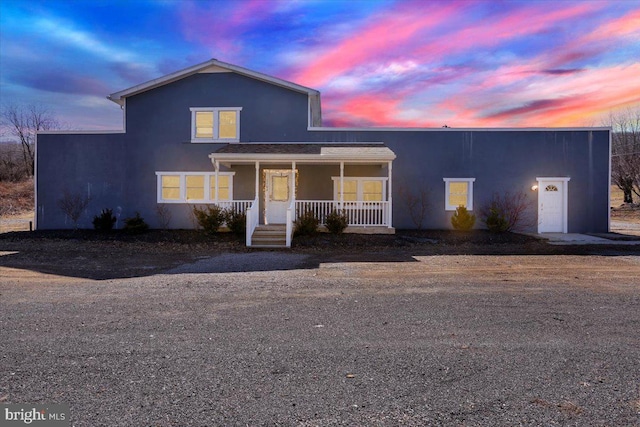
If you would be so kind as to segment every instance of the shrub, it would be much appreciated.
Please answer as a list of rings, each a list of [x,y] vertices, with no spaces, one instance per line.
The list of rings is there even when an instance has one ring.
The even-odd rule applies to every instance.
[[[528,196],[526,192],[521,191],[514,193],[506,192],[502,195],[495,193],[490,201],[482,206],[479,211],[481,217],[489,230],[496,232],[503,232],[522,229],[535,226],[535,217],[532,215],[534,202]]]
[[[234,208],[230,208],[225,211],[225,221],[227,226],[232,233],[238,235],[244,235],[246,230],[246,216],[245,212],[240,211]]]
[[[498,207],[493,204],[489,207],[489,212],[484,219],[484,223],[485,223],[489,231],[498,233],[508,231],[509,227],[508,221],[505,217],[503,212],[498,209]]]
[[[320,221],[311,210],[307,210],[298,217],[294,223],[294,235],[297,236],[312,235],[316,234]]]
[[[172,215],[170,211],[165,204],[158,204],[156,207],[156,213],[158,217],[161,227],[164,230],[168,229],[168,227],[172,217]]]
[[[325,221],[325,225],[331,234],[341,234],[348,225],[348,218],[344,211],[340,212],[334,209],[327,216]]]
[[[124,221],[124,225],[123,229],[128,233],[133,234],[141,234],[147,231],[149,227],[144,220],[140,215],[139,212],[136,212],[135,216],[130,218],[126,218]]]
[[[451,222],[454,229],[464,231],[468,231],[474,226],[476,218],[474,214],[469,213],[465,206],[459,205],[451,219]]]
[[[113,211],[110,209],[103,209],[100,215],[95,215],[92,222],[95,230],[100,231],[111,231],[116,221],[116,217],[113,215]]]
[[[223,209],[216,205],[209,205],[204,208],[193,207],[193,213],[199,226],[203,229],[206,234],[215,234],[219,229],[225,220],[225,213]]]

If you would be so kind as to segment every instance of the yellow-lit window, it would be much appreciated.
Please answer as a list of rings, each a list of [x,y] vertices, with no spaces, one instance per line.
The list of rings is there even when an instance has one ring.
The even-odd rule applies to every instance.
[[[213,112],[207,111],[202,112],[195,112],[195,138],[214,138],[214,116]]]
[[[383,192],[382,181],[378,180],[373,181],[363,181],[363,201],[383,201]]]
[[[162,178],[162,198],[165,200],[180,200],[180,175],[163,175]]]
[[[219,193],[218,200],[230,200],[230,177],[227,175],[218,175],[218,191]],[[210,198],[215,201],[216,198],[215,175],[210,176]]]
[[[350,180],[344,179],[344,201],[357,201],[357,192],[358,184],[356,180]],[[337,181],[338,191],[338,201],[340,198],[341,189],[340,186],[340,180]]]
[[[451,206],[462,206],[467,207],[468,196],[468,192],[469,182],[449,182],[449,197],[448,204]]]
[[[186,200],[204,200],[204,175],[186,175]]]
[[[445,210],[453,211],[460,206],[464,206],[469,210],[473,210],[473,184],[476,178],[444,178],[445,184]]]
[[[219,139],[237,139],[237,111],[219,111]]]

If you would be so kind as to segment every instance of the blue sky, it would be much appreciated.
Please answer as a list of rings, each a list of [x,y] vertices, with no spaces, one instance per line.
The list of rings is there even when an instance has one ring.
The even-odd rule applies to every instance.
[[[507,127],[520,126],[600,126],[611,112],[640,107],[640,0],[598,1],[250,1],[164,0],[160,1],[2,0],[0,4],[0,104],[42,104],[71,129],[119,129],[122,124],[121,109],[105,96],[177,70],[214,58],[321,90],[325,125],[346,126]]]

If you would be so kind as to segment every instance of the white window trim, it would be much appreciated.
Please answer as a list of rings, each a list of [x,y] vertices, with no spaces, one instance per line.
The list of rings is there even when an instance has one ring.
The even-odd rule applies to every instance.
[[[449,205],[450,183],[453,182],[468,182],[468,190],[466,207],[468,211],[473,211],[473,183],[475,182],[475,178],[442,178],[445,183],[445,211],[455,211],[458,206]]]
[[[179,204],[214,203],[217,201],[233,201],[233,177],[236,172],[218,172],[217,176],[229,176],[229,191],[230,199],[220,200],[212,199],[210,193],[211,193],[209,184],[212,177],[216,176],[216,172],[176,172],[163,171],[159,172],[156,172],[157,180],[157,203],[172,203]],[[204,186],[204,199],[200,200],[186,200],[186,176],[204,176],[205,185]],[[178,200],[170,199],[163,199],[162,194],[162,177],[168,175],[179,176],[180,182],[180,197]]]
[[[388,177],[356,177],[346,176],[343,177],[344,181],[357,181],[357,188],[356,201],[363,201],[363,181],[382,181],[382,202],[387,201],[387,185]],[[340,201],[340,196],[338,191],[338,187],[340,180],[340,176],[334,177],[336,176],[332,177],[333,183],[333,193],[335,201]],[[351,203],[346,201],[345,201],[345,203]]]
[[[240,111],[242,111],[242,107],[190,107],[191,115],[191,143],[201,143],[224,142],[239,142],[240,134]],[[236,128],[236,132],[237,138],[219,138],[215,137],[219,134],[219,111],[233,111],[237,113]],[[196,121],[195,117],[197,112],[209,112],[213,113],[213,126],[214,138],[206,138],[196,137]]]

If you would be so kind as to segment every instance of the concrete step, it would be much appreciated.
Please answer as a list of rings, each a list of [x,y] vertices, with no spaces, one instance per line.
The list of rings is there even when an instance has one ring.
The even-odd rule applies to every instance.
[[[279,248],[286,247],[286,227],[283,225],[261,225],[257,227],[252,236],[252,247],[261,248]]]

